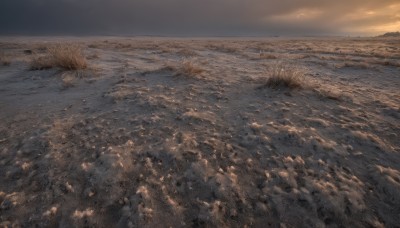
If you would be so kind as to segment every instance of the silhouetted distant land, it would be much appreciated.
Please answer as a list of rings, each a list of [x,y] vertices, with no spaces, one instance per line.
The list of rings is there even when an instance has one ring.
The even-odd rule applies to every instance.
[[[400,32],[389,32],[382,35],[377,36],[379,37],[400,37]]]

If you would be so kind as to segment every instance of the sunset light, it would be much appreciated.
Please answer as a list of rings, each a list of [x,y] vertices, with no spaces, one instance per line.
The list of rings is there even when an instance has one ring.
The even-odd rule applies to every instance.
[[[189,228],[400,228],[400,0],[0,0],[0,227]]]
[[[110,35],[163,35],[176,36],[200,35],[204,36],[221,35],[247,36],[260,35],[356,35],[367,36],[399,30],[399,21],[400,3],[396,0],[353,0],[319,1],[305,0],[293,1],[285,0],[281,1],[263,0],[202,0],[159,0],[139,1],[117,0],[113,1],[101,0],[87,0],[83,1],[71,0],[42,0],[38,1],[26,0],[3,0],[0,4],[0,33],[7,34],[28,34],[91,35],[97,34]]]

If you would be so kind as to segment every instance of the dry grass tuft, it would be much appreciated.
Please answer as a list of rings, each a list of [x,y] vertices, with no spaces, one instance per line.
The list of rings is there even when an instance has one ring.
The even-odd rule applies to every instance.
[[[3,54],[0,54],[0,61],[1,65],[5,66],[9,66],[11,63],[11,61],[9,57]]]
[[[58,67],[64,70],[78,70],[87,68],[87,61],[80,47],[75,45],[56,45],[58,46],[51,47],[47,49],[47,54],[43,56],[34,56],[31,62],[30,67],[31,70],[39,70],[48,69],[54,67]]]
[[[63,74],[62,77],[62,89],[65,89],[70,88],[75,86],[75,82],[76,76],[74,74],[68,73],[67,74]]]
[[[296,67],[289,66],[285,64],[278,64],[273,66],[268,69],[268,73],[269,77],[265,85],[267,87],[274,88],[278,88],[280,87],[293,89],[298,88],[303,88],[305,85],[304,79],[305,81],[304,73],[305,75],[304,69]]]
[[[196,75],[203,73],[204,71],[203,69],[199,67],[194,64],[193,63],[193,62],[189,60],[186,60],[182,62],[182,65],[177,73],[181,75],[193,76]]]
[[[196,78],[202,74],[205,70],[197,66],[190,60],[183,60],[182,63],[177,66],[178,65],[172,64],[166,64],[164,68],[163,66],[163,70],[171,71],[175,72],[175,76],[186,76]]]
[[[71,45],[59,45],[49,49],[49,53],[52,57],[55,66],[65,70],[73,70],[86,69],[87,67],[87,61],[80,47],[79,46]]]
[[[261,51],[259,55],[260,59],[276,59],[278,58],[274,55],[267,53],[265,53]]]
[[[131,85],[121,83],[123,84],[118,84],[111,89],[111,91],[107,92],[104,96],[110,98],[112,102],[117,103],[120,101],[122,101],[128,99],[133,96],[134,97],[140,96],[148,91],[148,88],[141,88],[135,87]]]

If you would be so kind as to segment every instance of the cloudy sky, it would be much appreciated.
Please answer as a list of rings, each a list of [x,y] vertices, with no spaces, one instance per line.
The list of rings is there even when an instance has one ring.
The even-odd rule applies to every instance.
[[[0,34],[69,35],[183,35],[191,36],[202,35],[236,35],[240,36],[269,35],[375,35],[390,31],[400,31],[400,0],[394,0],[0,0]]]

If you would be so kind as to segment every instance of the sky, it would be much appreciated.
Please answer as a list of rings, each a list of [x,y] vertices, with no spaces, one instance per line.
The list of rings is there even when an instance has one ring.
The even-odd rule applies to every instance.
[[[329,35],[358,35],[363,36],[376,35],[388,32],[400,30],[400,0],[0,0],[0,34],[7,35],[149,35],[172,36],[253,36],[276,35],[284,36]]]

